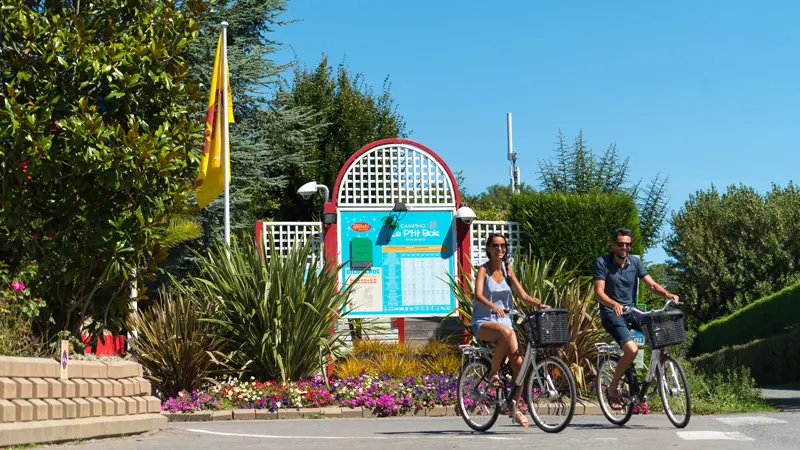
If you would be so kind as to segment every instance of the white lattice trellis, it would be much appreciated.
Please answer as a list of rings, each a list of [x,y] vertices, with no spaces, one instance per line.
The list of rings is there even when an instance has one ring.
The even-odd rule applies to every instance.
[[[311,239],[312,252],[318,255],[322,248],[322,224],[319,222],[263,222],[262,237],[266,245],[266,250],[269,254],[269,236],[272,235],[276,252],[281,255],[286,255],[291,248],[304,245]]]
[[[515,222],[501,221],[481,221],[477,220],[472,222],[470,230],[471,248],[471,262],[476,267],[484,263],[488,260],[485,252],[485,244],[486,240],[491,233],[502,233],[507,237],[509,245],[508,253],[510,259],[514,257],[515,250],[519,249],[520,243],[520,228],[519,223]]]
[[[342,179],[337,200],[340,207],[356,206],[361,207],[390,207],[399,202],[418,205],[434,205],[438,207],[455,207],[455,197],[453,184],[445,169],[436,159],[423,150],[408,144],[386,144],[371,149],[360,156],[348,167]]]

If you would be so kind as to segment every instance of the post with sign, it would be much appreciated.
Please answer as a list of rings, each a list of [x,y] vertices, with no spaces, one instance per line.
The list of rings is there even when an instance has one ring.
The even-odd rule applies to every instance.
[[[69,352],[70,354],[69,345],[69,341],[65,340],[61,340],[61,352],[60,375],[60,380],[68,380],[68,372]]]

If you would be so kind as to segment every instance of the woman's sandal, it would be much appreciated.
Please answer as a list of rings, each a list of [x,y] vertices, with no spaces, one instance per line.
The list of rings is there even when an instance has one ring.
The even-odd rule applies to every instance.
[[[489,384],[495,388],[503,388],[504,384],[501,380],[499,374],[494,374],[489,380]]]
[[[528,428],[528,423],[527,419],[524,414],[520,411],[517,411],[515,415],[514,423],[518,423],[524,428]]]

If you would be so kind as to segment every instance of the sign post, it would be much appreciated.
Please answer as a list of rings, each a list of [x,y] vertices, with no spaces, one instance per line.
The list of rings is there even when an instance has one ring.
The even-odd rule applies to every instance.
[[[61,340],[61,353],[60,376],[60,380],[68,380],[68,372],[69,350],[69,341],[65,340]]]

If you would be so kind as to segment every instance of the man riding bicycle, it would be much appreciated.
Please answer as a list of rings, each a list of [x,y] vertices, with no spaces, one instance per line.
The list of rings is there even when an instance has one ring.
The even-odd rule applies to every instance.
[[[611,254],[599,257],[595,260],[593,271],[594,292],[598,296],[601,321],[604,328],[615,340],[624,353],[617,366],[608,390],[608,398],[613,409],[620,409],[620,398],[618,389],[619,381],[638,353],[638,346],[630,335],[630,328],[641,331],[641,324],[629,322],[622,316],[624,306],[635,306],[637,279],[643,280],[647,287],[656,295],[679,302],[679,296],[670,293],[649,276],[640,258],[628,254],[631,246],[631,230],[620,228],[613,233],[611,244],[612,248]]]

